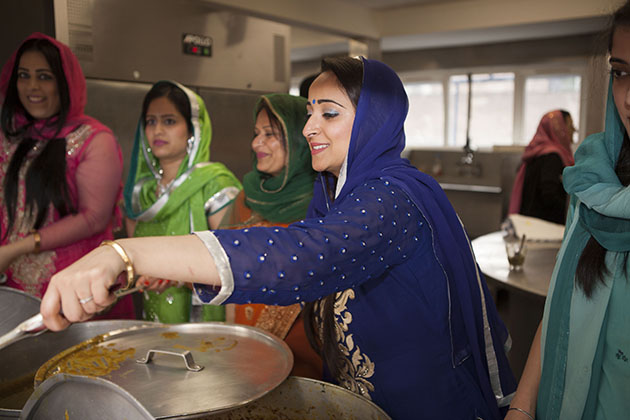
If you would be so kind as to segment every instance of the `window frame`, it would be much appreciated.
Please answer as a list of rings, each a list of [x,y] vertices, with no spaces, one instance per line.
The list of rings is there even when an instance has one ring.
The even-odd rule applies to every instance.
[[[444,140],[442,145],[437,147],[444,147],[452,150],[452,147],[446,145],[447,141],[448,129],[448,106],[449,102],[448,95],[448,79],[444,80],[444,77],[438,74],[434,75],[423,75],[421,79],[414,79],[402,80],[404,85],[405,82],[412,83],[438,83],[442,85],[443,109],[444,115],[444,119],[443,126]],[[434,149],[435,147],[431,146],[423,146],[409,149],[410,150]],[[409,112],[406,116],[409,117]]]
[[[466,74],[493,73],[504,73],[508,72],[514,74],[513,132],[511,145],[518,147],[523,145],[515,140],[522,138],[524,131],[525,93],[525,82],[528,77],[537,76],[568,75],[580,76],[580,91],[578,144],[584,139],[585,135],[583,128],[587,117],[588,109],[586,86],[588,62],[578,61],[580,62],[552,63],[544,63],[508,66],[495,66],[468,68],[460,68],[436,70],[421,70],[398,73],[403,83],[431,83],[440,82],[443,86],[444,137],[441,145],[408,148],[404,150],[460,150],[461,146],[448,146],[449,131],[450,81],[451,76]],[[485,147],[481,148],[475,146],[473,141],[472,147],[476,150],[491,150],[492,148]]]

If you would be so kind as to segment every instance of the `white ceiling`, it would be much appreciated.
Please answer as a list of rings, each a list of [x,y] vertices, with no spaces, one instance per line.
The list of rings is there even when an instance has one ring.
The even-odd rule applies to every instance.
[[[383,51],[390,51],[457,46],[463,46],[479,44],[559,37],[592,33],[598,32],[604,29],[607,22],[607,18],[599,17],[576,19],[559,22],[548,22],[489,28],[481,30],[465,30],[446,32],[437,32],[426,34],[384,37],[381,41],[381,47]]]
[[[371,49],[377,41],[383,51],[394,51],[468,45],[565,36],[597,32],[604,27],[607,15],[626,0],[316,0],[215,0],[197,0],[213,6],[218,6],[286,24],[292,26],[291,41],[291,56],[293,61],[298,61],[321,57],[322,53],[347,53],[350,46],[361,49],[349,37],[355,40],[367,40]]]
[[[608,20],[602,16],[593,18],[576,19],[560,22],[555,22],[487,28],[482,30],[467,30],[398,36],[385,36],[380,41],[381,51],[397,51],[472,45],[557,37],[600,32],[605,26]],[[299,61],[318,59],[325,55],[337,54],[346,52],[348,48],[348,39],[340,36],[325,34],[293,26],[291,33],[291,61]],[[382,3],[387,0],[370,0],[375,3]],[[410,0],[389,0],[393,2]],[[344,1],[360,1],[358,0],[340,0]],[[417,2],[430,0],[415,0]]]
[[[437,3],[441,3],[461,1],[466,1],[464,0],[338,0],[342,2],[355,4],[355,5],[375,10],[389,9],[402,6],[417,5],[422,4]]]

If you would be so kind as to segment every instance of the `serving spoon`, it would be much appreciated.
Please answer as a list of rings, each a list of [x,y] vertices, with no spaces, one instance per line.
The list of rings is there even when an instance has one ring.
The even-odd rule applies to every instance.
[[[37,336],[47,331],[43,322],[43,317],[40,312],[22,322],[10,331],[0,336],[0,350],[24,338]],[[120,289],[115,291],[114,293],[117,299],[140,290],[140,287],[134,287],[129,289]]]

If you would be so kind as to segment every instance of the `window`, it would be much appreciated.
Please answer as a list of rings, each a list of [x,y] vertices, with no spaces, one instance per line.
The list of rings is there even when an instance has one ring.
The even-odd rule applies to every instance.
[[[523,68],[513,72],[506,70],[474,73],[470,76],[472,90],[469,135],[471,148],[490,148],[494,146],[526,145],[531,140],[544,113],[556,109],[567,110],[572,116],[575,126],[580,128],[582,68],[576,67],[553,73],[548,68],[543,74],[540,68]],[[461,72],[435,72],[431,72],[402,75],[404,84],[409,100],[409,112],[405,126],[407,149],[437,147],[449,147],[462,148],[466,143],[466,132],[468,124],[468,75]]]
[[[444,144],[444,101],[443,86],[441,82],[417,82],[405,84],[405,89],[409,99],[409,112],[405,124],[406,144],[408,148],[428,147]]]
[[[527,144],[533,137],[536,132],[539,123],[542,117],[546,112],[558,109],[566,110],[570,113],[576,128],[579,128],[581,84],[581,76],[573,74],[555,74],[551,75],[537,75],[526,78],[524,92],[524,118],[523,122],[524,126],[522,138],[518,142],[522,144]]]
[[[484,74],[473,74],[471,84],[472,92],[470,116],[470,143],[473,148],[512,144],[513,134],[514,73],[488,73]],[[463,147],[466,143],[466,136],[468,109],[468,75],[455,75],[450,77],[449,84],[449,117],[448,146],[456,146]]]

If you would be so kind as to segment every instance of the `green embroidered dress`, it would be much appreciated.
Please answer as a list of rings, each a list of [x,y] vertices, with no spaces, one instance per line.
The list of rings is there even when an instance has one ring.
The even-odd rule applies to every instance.
[[[160,197],[156,195],[159,172],[159,162],[151,152],[144,130],[144,121],[139,121],[132,153],[130,169],[124,192],[126,212],[128,217],[137,221],[134,237],[151,236],[182,235],[201,230],[209,230],[208,217],[230,204],[239,193],[241,186],[236,177],[221,163],[209,162],[211,135],[211,122],[203,100],[189,89],[177,83],[171,82],[186,93],[190,102],[193,130],[193,141],[188,155],[183,161],[173,182]],[[172,287],[159,294],[154,292],[144,292],[144,317],[148,320],[166,323],[189,322],[192,305],[192,291],[186,287]],[[224,320],[224,308],[204,304],[201,321]]]

